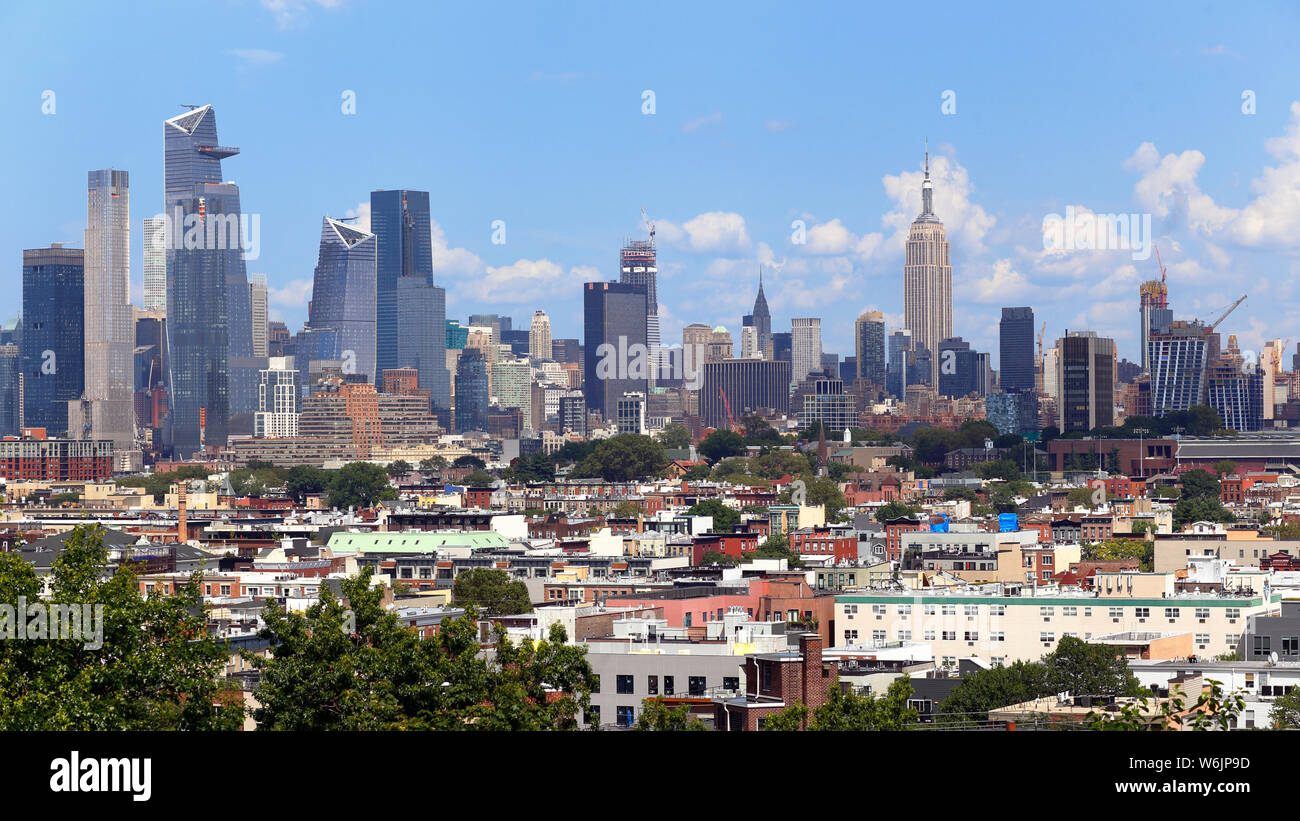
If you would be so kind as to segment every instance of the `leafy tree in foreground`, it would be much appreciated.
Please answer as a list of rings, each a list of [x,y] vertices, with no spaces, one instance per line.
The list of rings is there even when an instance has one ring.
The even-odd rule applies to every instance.
[[[599,441],[592,450],[575,468],[573,474],[575,478],[600,478],[612,482],[628,481],[641,478],[658,476],[668,463],[662,444],[651,437],[637,434],[621,434]]]
[[[453,584],[453,601],[457,607],[474,607],[484,611],[485,615],[494,616],[514,615],[532,612],[533,609],[525,583],[519,580],[512,580],[506,571],[490,568],[474,568],[458,573]]]
[[[1300,729],[1300,688],[1295,688],[1282,696],[1278,697],[1274,700],[1271,715],[1273,722],[1273,729]]]
[[[705,723],[691,715],[689,706],[668,707],[661,698],[649,698],[644,700],[641,713],[637,720],[636,729],[643,731],[705,731],[709,729]]]
[[[1195,731],[1230,730],[1235,728],[1238,715],[1245,709],[1245,700],[1242,691],[1226,693],[1218,681],[1207,680],[1208,687],[1199,694],[1195,702],[1182,695],[1174,694],[1169,698],[1156,700],[1154,696],[1139,697],[1135,701],[1123,705],[1115,712],[1090,712],[1086,717],[1091,728],[1103,730],[1134,731],[1190,730]]]
[[[514,643],[500,631],[495,637],[495,654],[486,659],[478,641],[477,614],[471,609],[464,617],[443,622],[437,636],[423,640],[382,606],[382,593],[371,586],[369,569],[342,583],[348,607],[328,594],[304,613],[284,613],[272,603],[264,613],[267,626],[261,635],[276,642],[270,658],[253,660],[262,673],[259,697],[262,706],[253,713],[262,730],[524,730],[577,729],[577,714],[588,706],[595,680],[583,648],[567,645],[563,626],[553,625],[547,640]]]
[[[193,578],[172,596],[141,596],[134,572],[126,565],[107,578],[101,577],[108,560],[101,526],[76,526],[52,568],[48,604],[102,606],[102,647],[88,648],[86,639],[0,641],[0,730],[78,731],[97,730],[238,730],[243,720],[242,696],[220,680],[228,655],[221,642],[207,635],[198,580]],[[32,566],[12,553],[0,553],[0,601],[15,607],[21,595],[30,605],[41,600],[41,584]]]
[[[806,719],[806,729],[810,731],[897,731],[917,722],[918,712],[906,704],[914,692],[908,676],[904,675],[890,684],[885,693],[879,696],[859,695],[851,692],[845,693],[837,686],[832,687],[826,703],[809,713],[805,705],[796,704],[769,717],[765,723],[764,730],[783,731],[798,730]]]

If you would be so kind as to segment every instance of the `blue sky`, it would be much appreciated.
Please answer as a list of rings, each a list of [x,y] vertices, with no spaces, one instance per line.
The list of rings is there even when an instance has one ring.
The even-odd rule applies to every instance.
[[[672,342],[689,322],[739,326],[762,262],[776,331],[798,316],[821,316],[825,350],[851,355],[852,320],[869,307],[901,320],[902,236],[918,209],[923,139],[931,141],[938,213],[953,244],[956,332],[996,356],[997,317],[1003,305],[1032,305],[1052,340],[1069,327],[1115,335],[1122,355],[1136,359],[1137,283],[1159,273],[1154,259],[1134,260],[1130,251],[1044,251],[1043,217],[1067,209],[1151,214],[1177,317],[1213,318],[1243,292],[1251,296],[1220,328],[1254,350],[1273,337],[1299,341],[1300,201],[1300,14],[1294,4],[1098,4],[1086,12],[1039,4],[905,4],[631,3],[432,4],[353,0],[213,0],[203,4],[19,2],[1,9],[0,151],[7,160],[0,237],[11,287],[0,293],[0,315],[15,316],[21,305],[21,250],[61,240],[81,245],[87,170],[111,166],[131,171],[134,293],[140,293],[139,221],[162,208],[162,122],[188,103],[214,105],[222,141],[243,151],[225,164],[227,177],[241,185],[244,211],[260,215],[260,256],[248,266],[271,281],[273,314],[297,330],[305,318],[322,217],[357,213],[373,188],[429,189],[435,227],[435,280],[448,289],[450,318],[491,311],[513,315],[518,327],[539,307],[551,314],[556,336],[581,336],[581,281],[615,278],[621,239],[642,236],[642,206],[658,224],[664,337]],[[806,244],[791,241],[795,219],[808,226]],[[356,114],[341,113],[343,92],[355,92]],[[495,220],[506,223],[506,243],[492,244]],[[44,91],[54,91],[55,113],[42,113]],[[642,113],[645,90],[654,91],[654,114]],[[955,94],[955,114],[941,110],[947,90]],[[1242,113],[1247,89],[1256,113]]]

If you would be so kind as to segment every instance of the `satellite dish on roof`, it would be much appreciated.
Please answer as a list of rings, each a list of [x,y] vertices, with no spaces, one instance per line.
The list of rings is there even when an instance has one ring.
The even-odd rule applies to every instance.
[[[1278,655],[1276,651],[1270,652],[1269,660],[1271,665],[1276,665],[1278,662]]]

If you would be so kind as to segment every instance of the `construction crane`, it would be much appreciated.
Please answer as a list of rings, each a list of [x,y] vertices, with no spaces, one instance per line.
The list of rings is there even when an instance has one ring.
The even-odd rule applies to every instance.
[[[1213,332],[1215,328],[1247,298],[1247,294],[1243,294],[1240,298],[1235,301],[1229,308],[1212,323],[1208,326],[1205,333],[1208,335]]]
[[[1041,367],[1043,356],[1043,346],[1047,322],[1044,321],[1037,339],[1037,345],[1038,361]]]
[[[1152,243],[1157,256],[1158,265],[1161,275],[1161,282],[1163,285],[1166,281],[1166,269],[1161,260],[1157,244]]]
[[[653,222],[649,220],[648,216],[644,207],[641,207],[641,214],[643,218],[643,221],[648,228],[650,241],[653,242],[655,235],[655,226]]]
[[[721,396],[728,421],[729,429],[734,430],[738,427],[724,389],[720,385],[719,392]]]

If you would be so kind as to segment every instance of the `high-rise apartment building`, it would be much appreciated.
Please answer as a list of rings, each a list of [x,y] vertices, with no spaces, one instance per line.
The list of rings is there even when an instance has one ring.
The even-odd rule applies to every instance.
[[[268,292],[267,278],[265,274],[251,274],[249,280],[252,343],[254,357],[269,357]]]
[[[529,358],[535,362],[539,362],[552,359],[552,344],[551,325],[548,315],[542,310],[536,310],[532,318],[529,334]]]
[[[143,257],[142,267],[143,279],[143,306],[145,310],[165,313],[167,305],[166,245],[167,241],[167,218],[163,216],[143,219],[142,245]]]
[[[1091,430],[1098,427],[1112,426],[1114,422],[1114,396],[1115,344],[1112,339],[1100,337],[1094,332],[1067,332],[1066,337],[1059,339],[1056,347],[1059,353],[1057,377],[1060,393],[1057,410],[1057,426],[1061,433]]]
[[[795,383],[802,381],[811,373],[820,371],[822,367],[822,351],[820,318],[796,318],[792,320],[791,343],[792,379]]]
[[[646,418],[647,402],[645,393],[639,392],[632,392],[623,395],[617,399],[615,420],[619,434],[638,434],[643,435],[647,434]]]
[[[810,390],[803,394],[801,407],[798,415],[800,427],[806,429],[819,422],[823,424],[829,439],[831,434],[838,434],[846,429],[857,425],[856,400],[852,393],[846,393],[841,379],[826,377],[818,377],[811,380]]]
[[[1162,280],[1149,280],[1139,285],[1140,314],[1139,343],[1141,347],[1141,362],[1143,370],[1150,371],[1149,342],[1151,334],[1166,331],[1173,321],[1172,311],[1168,307],[1168,290],[1166,282]]]
[[[23,377],[23,405],[25,426],[45,428],[50,436],[66,436],[68,429],[68,402],[81,398],[84,387],[85,274],[83,249],[64,248],[60,242],[49,247],[23,251],[21,365]]]
[[[927,148],[924,180],[922,186],[922,211],[912,224],[906,244],[904,275],[904,328],[912,332],[914,346],[925,348],[932,356],[929,384],[936,384],[938,359],[933,357],[940,341],[953,335],[952,273],[949,244],[946,240],[944,226],[933,211],[933,185],[930,179]]]
[[[270,438],[298,437],[298,423],[300,408],[301,377],[292,357],[270,357],[268,369],[262,369],[258,395],[258,409],[254,414],[254,437]]]
[[[486,431],[488,427],[488,411],[490,398],[489,385],[489,370],[482,349],[474,347],[465,347],[457,363],[455,398],[455,428],[456,432],[477,431]]]
[[[322,359],[337,359],[343,362],[343,374],[355,375],[373,382],[376,377],[376,243],[374,234],[360,230],[335,219],[324,216],[308,322],[313,329],[330,329],[336,332],[334,356],[312,357]]]
[[[1171,412],[1184,411],[1195,405],[1204,404],[1205,378],[1209,352],[1205,326],[1198,323],[1175,321],[1163,330],[1152,330],[1147,342],[1147,356],[1153,414],[1159,418]]]
[[[130,200],[128,171],[105,169],[88,173],[84,263],[84,379],[82,395],[68,404],[70,438],[113,440],[115,452],[129,452],[135,448],[134,404],[134,331],[132,307],[130,303]]]
[[[885,321],[883,313],[879,311],[869,311],[860,315],[855,322],[856,378],[863,379],[884,388],[886,367]]]
[[[22,424],[22,379],[20,353],[18,346],[10,344],[0,345],[0,437],[20,435]]]
[[[531,428],[532,414],[532,367],[527,359],[501,359],[492,366],[492,397],[497,400],[497,406],[504,408],[519,408],[526,427]]]

